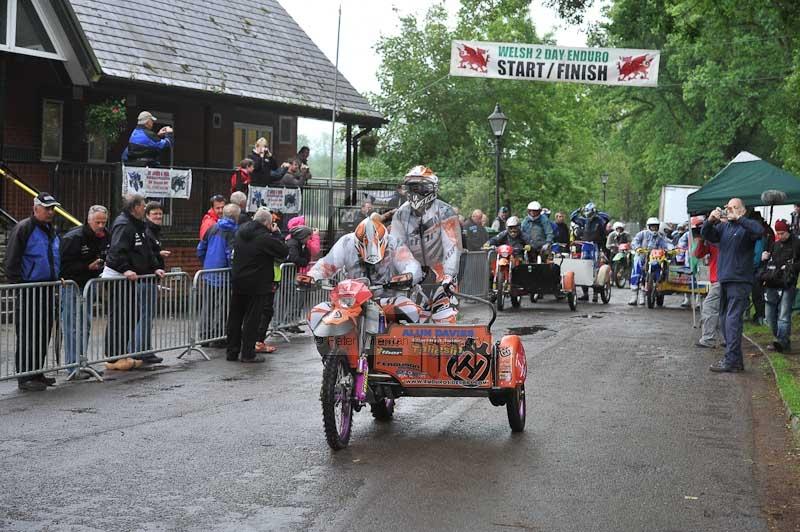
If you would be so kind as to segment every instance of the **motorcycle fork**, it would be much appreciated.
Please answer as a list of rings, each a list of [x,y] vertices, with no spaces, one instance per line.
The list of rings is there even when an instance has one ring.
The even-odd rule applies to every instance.
[[[368,361],[368,349],[371,348],[371,341],[372,337],[366,332],[365,319],[362,313],[359,319],[359,356],[355,371],[355,377],[354,394],[356,401],[360,404],[365,404],[367,396],[369,366]]]

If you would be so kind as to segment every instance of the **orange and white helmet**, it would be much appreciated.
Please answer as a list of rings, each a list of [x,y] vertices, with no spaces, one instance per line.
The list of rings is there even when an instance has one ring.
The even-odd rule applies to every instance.
[[[385,251],[388,243],[387,231],[385,227],[377,217],[369,217],[360,222],[355,231],[356,245],[360,257],[363,262],[374,265],[379,263],[383,260]]]
[[[439,182],[438,178],[430,168],[422,165],[419,165],[412,168],[405,176],[404,181],[408,194],[408,200],[414,210],[421,211],[436,198],[438,192]]]

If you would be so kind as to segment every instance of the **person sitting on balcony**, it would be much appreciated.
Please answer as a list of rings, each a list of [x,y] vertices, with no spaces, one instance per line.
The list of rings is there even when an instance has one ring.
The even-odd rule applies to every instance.
[[[149,111],[143,111],[138,115],[137,126],[130,135],[129,142],[122,155],[121,159],[124,164],[131,166],[160,166],[159,158],[163,150],[167,148],[172,149],[174,144],[173,129],[168,126],[164,126],[156,134],[152,131],[154,124],[157,120]]]

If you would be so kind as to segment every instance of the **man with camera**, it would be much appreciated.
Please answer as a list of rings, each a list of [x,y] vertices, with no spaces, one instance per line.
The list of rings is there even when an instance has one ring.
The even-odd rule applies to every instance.
[[[168,126],[164,126],[156,133],[152,131],[157,118],[147,111],[143,111],[138,115],[137,126],[130,135],[129,143],[122,155],[122,161],[127,165],[134,166],[153,167],[160,166],[159,158],[163,150],[167,148],[172,149],[174,144],[173,129]]]
[[[775,225],[775,230],[777,238],[773,246],[772,252],[764,251],[761,259],[767,263],[758,280],[765,285],[766,313],[766,321],[770,325],[775,341],[766,349],[781,352],[790,351],[791,315],[795,297],[797,280],[800,272],[800,242],[789,232],[789,224],[784,220],[778,220]]]
[[[709,367],[712,372],[738,372],[744,369],[741,345],[743,328],[743,316],[748,304],[748,300],[752,287],[754,272],[753,258],[755,243],[763,236],[763,226],[756,221],[745,217],[746,210],[743,201],[738,198],[731,198],[723,210],[718,208],[711,212],[707,221],[702,225],[701,234],[704,239],[719,246],[719,253],[717,267],[718,280],[721,288],[721,327],[726,347],[725,357]]]

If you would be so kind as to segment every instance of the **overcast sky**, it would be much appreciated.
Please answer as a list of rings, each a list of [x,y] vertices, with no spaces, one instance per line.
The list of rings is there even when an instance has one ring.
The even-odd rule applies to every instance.
[[[377,92],[379,88],[375,75],[379,64],[379,59],[373,48],[382,35],[393,35],[397,33],[399,17],[411,12],[422,16],[437,0],[341,0],[342,11],[339,70],[360,93]],[[278,0],[330,60],[335,63],[336,51],[337,25],[339,2],[335,0]],[[544,8],[542,0],[534,0],[531,10],[532,18],[540,35],[553,31],[556,36],[557,44],[567,46],[586,46],[586,34],[580,28],[563,24],[552,9]],[[316,120],[300,119],[299,133],[314,137],[323,131],[330,131],[330,125]],[[444,0],[449,11],[454,17],[459,5],[459,0]],[[599,15],[599,1],[588,18],[595,21]]]

